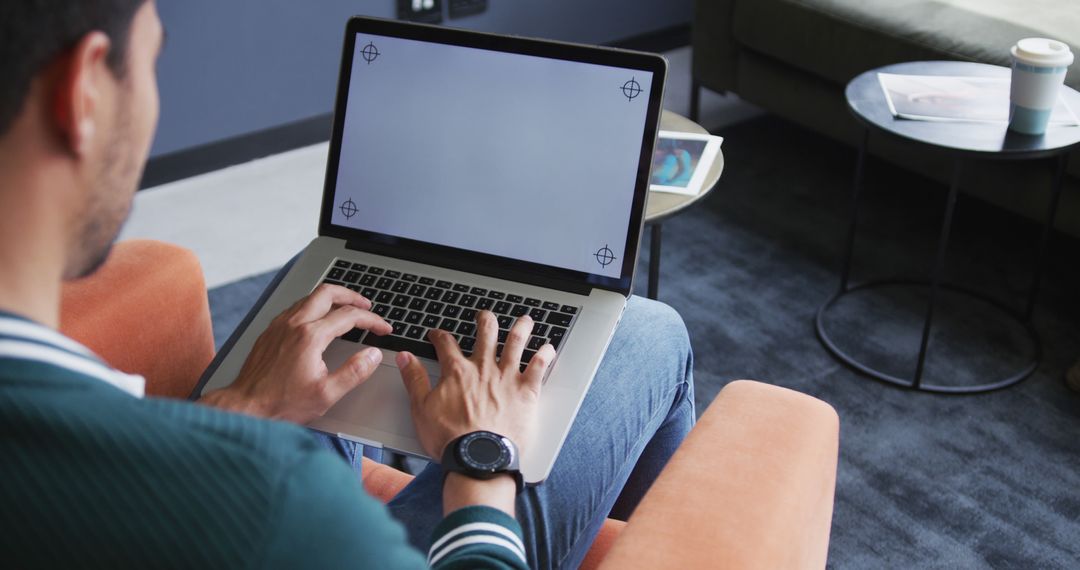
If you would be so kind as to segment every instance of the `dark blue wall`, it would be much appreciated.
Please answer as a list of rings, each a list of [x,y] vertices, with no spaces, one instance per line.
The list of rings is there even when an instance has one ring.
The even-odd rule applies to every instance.
[[[160,0],[157,5],[168,34],[167,46],[158,66],[163,110],[152,154],[156,156],[328,113],[332,109],[344,24],[349,15],[395,16],[396,0]],[[489,0],[489,10],[484,14],[443,22],[451,26],[590,43],[607,43],[690,22],[692,0]]]

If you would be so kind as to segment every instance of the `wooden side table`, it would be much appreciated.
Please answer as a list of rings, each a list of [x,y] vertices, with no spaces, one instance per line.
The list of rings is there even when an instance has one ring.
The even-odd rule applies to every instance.
[[[695,196],[649,191],[644,224],[651,226],[650,243],[648,298],[657,300],[658,294],[662,231],[662,221],[681,212],[709,195],[719,180],[724,168],[724,158],[722,148],[708,173],[700,193]],[[689,119],[673,112],[664,110],[661,117],[661,130],[702,134],[709,134],[707,130]]]

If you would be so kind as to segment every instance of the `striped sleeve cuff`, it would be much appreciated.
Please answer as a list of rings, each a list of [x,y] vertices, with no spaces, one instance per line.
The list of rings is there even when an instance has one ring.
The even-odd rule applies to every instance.
[[[516,520],[500,510],[484,506],[472,506],[457,510],[445,517],[435,530],[428,556],[428,564],[433,568],[467,567],[472,568],[528,568],[520,524]]]

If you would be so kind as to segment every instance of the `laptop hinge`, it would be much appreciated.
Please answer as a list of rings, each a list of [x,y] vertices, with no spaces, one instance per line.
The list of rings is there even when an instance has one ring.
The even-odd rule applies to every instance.
[[[588,296],[595,286],[588,284],[561,278],[544,276],[476,261],[456,259],[451,264],[445,255],[411,249],[404,250],[398,247],[367,242],[361,244],[347,239],[346,248],[350,250],[397,258],[424,264],[496,278],[557,290],[579,295]]]

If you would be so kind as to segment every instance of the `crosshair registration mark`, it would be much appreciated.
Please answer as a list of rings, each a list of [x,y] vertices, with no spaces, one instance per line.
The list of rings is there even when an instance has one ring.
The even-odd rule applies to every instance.
[[[614,255],[613,251],[606,244],[604,247],[599,249],[594,255],[598,263],[605,268],[617,259]]]
[[[643,90],[640,84],[636,81],[636,77],[634,77],[625,83],[624,84],[621,89],[623,94],[627,97],[628,101],[631,101],[637,97]]]
[[[362,47],[361,52],[360,52],[363,59],[370,65],[373,61],[379,57],[380,53],[376,46],[371,42]]]
[[[350,198],[345,201],[339,208],[341,212],[346,218],[346,219],[350,219],[357,214],[358,208],[356,204]]]

